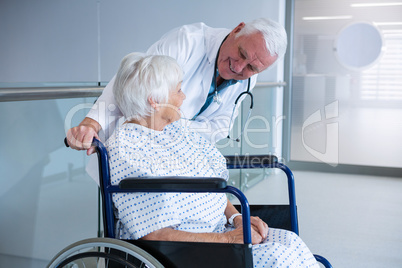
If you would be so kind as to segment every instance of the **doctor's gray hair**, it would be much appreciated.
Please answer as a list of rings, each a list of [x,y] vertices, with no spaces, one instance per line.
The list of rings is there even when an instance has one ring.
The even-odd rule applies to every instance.
[[[267,49],[271,55],[277,55],[277,59],[282,58],[286,51],[287,43],[287,35],[285,30],[283,26],[276,22],[272,20],[265,18],[262,18],[251,21],[253,22],[246,23],[244,27],[237,33],[236,38],[242,35],[246,35],[251,34],[258,32],[262,33],[266,44]]]
[[[165,103],[168,101],[169,91],[175,89],[182,79],[183,73],[176,60],[169,56],[157,55],[146,55],[142,53],[132,53],[124,56],[117,73],[113,88],[114,97],[119,108],[127,120],[133,119],[138,120],[152,114],[153,109],[147,99],[151,98],[158,103]]]

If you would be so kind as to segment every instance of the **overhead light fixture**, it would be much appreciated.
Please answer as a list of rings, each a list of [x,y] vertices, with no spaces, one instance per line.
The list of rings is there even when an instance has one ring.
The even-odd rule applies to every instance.
[[[304,20],[335,20],[350,19],[354,17],[352,16],[347,15],[343,16],[322,16],[306,17],[301,18]]]
[[[402,2],[389,2],[387,3],[356,3],[349,5],[352,7],[373,7],[390,6],[401,6],[402,4]]]
[[[390,29],[386,30],[382,30],[382,33],[385,34],[402,34],[402,29]]]
[[[391,26],[398,25],[402,25],[402,21],[400,22],[373,22],[374,25],[379,26]]]

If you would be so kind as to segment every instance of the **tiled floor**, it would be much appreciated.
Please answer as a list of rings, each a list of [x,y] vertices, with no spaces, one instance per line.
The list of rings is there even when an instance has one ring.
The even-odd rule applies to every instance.
[[[329,259],[335,268],[399,268],[402,264],[402,178],[395,178],[338,174],[298,171],[294,171],[296,186],[296,193],[300,230],[300,235],[314,253],[321,255]],[[250,203],[287,203],[285,177],[279,173],[268,177],[245,191]],[[27,259],[0,255],[0,267],[11,267],[15,268],[24,267],[36,268],[43,267],[46,261]]]
[[[402,267],[402,178],[395,178],[338,174],[298,171],[294,171],[296,186],[296,196],[298,208],[300,235],[310,248],[313,253],[321,255],[330,260],[335,268],[380,268],[384,267],[391,268]],[[250,203],[259,203],[263,200],[278,198],[281,203],[284,198],[274,187],[286,191],[284,180],[281,179],[282,175],[275,175],[264,180],[250,189],[246,193]]]

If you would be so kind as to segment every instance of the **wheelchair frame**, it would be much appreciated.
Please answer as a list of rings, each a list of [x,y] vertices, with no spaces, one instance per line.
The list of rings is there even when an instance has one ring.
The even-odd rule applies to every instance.
[[[210,251],[210,247],[217,251],[221,250],[222,245],[229,245],[234,253],[231,255],[233,263],[230,267],[252,267],[250,213],[250,206],[245,196],[241,191],[234,187],[226,185],[226,180],[219,178],[167,177],[130,178],[122,180],[118,186],[111,185],[107,150],[99,140],[94,139],[93,146],[95,146],[98,158],[100,191],[102,195],[102,208],[104,231],[106,241],[102,239],[84,240],[66,248],[56,255],[48,267],[60,267],[53,264],[69,258],[71,259],[86,255],[80,252],[76,257],[67,255],[73,254],[74,250],[93,246],[97,243],[102,244],[104,248],[122,251],[122,244],[127,246],[126,255],[138,256],[134,258],[141,259],[144,255],[146,267],[179,267],[175,263],[176,257],[170,258],[163,255],[171,253],[170,247],[175,247],[180,251],[186,250],[196,244],[201,247],[201,251]],[[147,241],[132,240],[128,243],[121,240],[115,239],[115,221],[113,207],[112,194],[126,192],[207,192],[230,193],[239,199],[243,216],[243,234],[244,244],[224,244],[185,242]],[[291,230],[297,234],[299,233],[296,205],[294,181],[293,173],[286,165],[279,163],[276,157],[271,155],[249,155],[245,156],[226,156],[228,169],[271,168],[279,168],[287,175],[290,214]],[[327,268],[333,267],[323,256],[314,255],[315,259]],[[112,259],[110,254],[90,253],[89,255],[99,255]],[[235,266],[242,260],[244,266]],[[229,251],[222,251],[226,256]],[[131,268],[131,264],[125,265]],[[120,258],[113,255],[113,258]],[[66,147],[68,145],[65,139]],[[215,267],[210,265],[207,267]],[[98,251],[101,251],[99,246]]]

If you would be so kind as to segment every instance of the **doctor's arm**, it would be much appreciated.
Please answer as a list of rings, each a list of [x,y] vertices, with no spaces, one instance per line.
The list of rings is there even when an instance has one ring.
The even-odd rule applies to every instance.
[[[113,78],[104,89],[101,95],[81,123],[77,126],[69,129],[67,133],[67,141],[70,147],[76,150],[87,150],[87,156],[95,152],[94,148],[91,146],[93,138],[100,139],[98,134],[102,129],[105,133],[105,137],[108,138],[109,136],[107,132],[113,132],[113,130],[109,130],[109,126],[115,124],[116,122],[122,115],[115,101],[113,93],[113,86],[115,78],[114,76]]]
[[[113,131],[109,130],[109,126],[113,125],[122,115],[116,104],[113,93],[113,86],[115,78],[114,76],[113,78],[104,89],[101,95],[84,120],[79,125],[68,130],[67,136],[67,140],[71,148],[78,150],[87,150],[88,155],[94,153],[94,149],[91,146],[91,142],[94,137],[99,139],[98,134],[101,129],[105,132],[106,140]],[[178,32],[167,35],[150,47],[146,54],[151,54],[168,55],[174,58],[182,65],[186,62],[190,50],[192,49],[182,44],[188,44],[187,40],[188,35]]]

